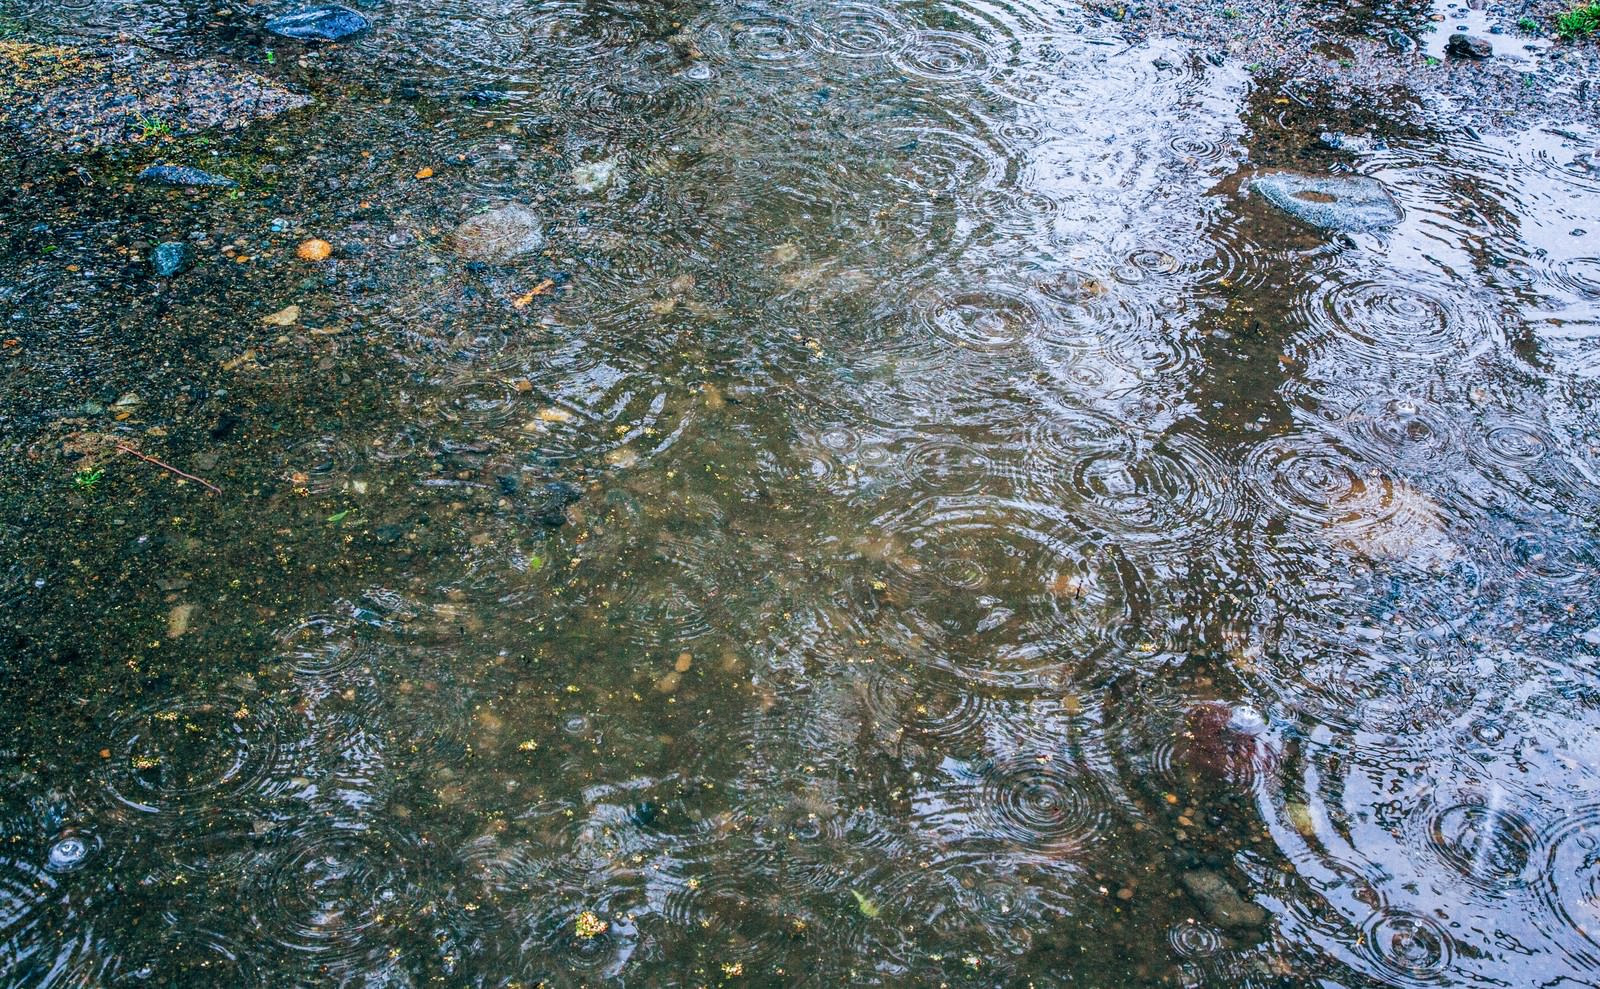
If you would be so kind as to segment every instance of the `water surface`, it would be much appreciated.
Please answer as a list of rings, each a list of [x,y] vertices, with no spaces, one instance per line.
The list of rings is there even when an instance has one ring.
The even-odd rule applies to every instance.
[[[1600,560],[1599,135],[1562,120],[1495,135],[1395,126],[1361,154],[1321,148],[1315,134],[1351,119],[1172,40],[1132,44],[1074,6],[945,2],[650,5],[396,0],[352,43],[321,51],[261,34],[255,7],[69,2],[26,13],[59,32],[264,62],[319,103],[236,138],[86,160],[93,183],[30,160],[8,160],[3,305],[6,457],[0,586],[9,660],[0,858],[0,981],[14,986],[1075,985],[1581,986],[1600,978]],[[1405,209],[1395,230],[1338,236],[1300,225],[1247,192],[1251,173],[1280,167],[1378,177]],[[503,264],[466,264],[446,235],[463,218],[516,201],[546,217],[547,251]],[[125,174],[159,155],[239,177],[239,196],[124,189]],[[163,239],[191,239],[203,263],[168,284],[145,275],[140,252]],[[218,483],[220,497],[96,445],[108,435]],[[336,245],[317,267],[292,257],[308,235]],[[584,192],[574,170],[613,163],[611,184]],[[84,451],[107,472],[91,489],[72,482]],[[285,329],[259,321],[293,302],[304,314]]]

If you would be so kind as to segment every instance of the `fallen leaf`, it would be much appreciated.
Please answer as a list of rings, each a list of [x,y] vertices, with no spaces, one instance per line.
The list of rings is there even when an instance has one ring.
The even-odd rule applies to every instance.
[[[554,286],[554,281],[547,278],[526,293],[514,299],[512,304],[515,309],[522,309],[526,307],[537,297],[548,293]]]
[[[855,899],[859,910],[866,918],[873,919],[878,917],[881,911],[875,901],[858,891],[852,889],[851,894]]]
[[[420,180],[424,180],[432,177],[434,173],[433,168],[424,166],[415,173],[415,177]]]

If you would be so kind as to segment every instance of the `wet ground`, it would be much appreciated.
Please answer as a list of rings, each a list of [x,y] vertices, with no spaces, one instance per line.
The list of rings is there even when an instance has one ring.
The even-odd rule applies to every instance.
[[[1600,151],[1584,47],[1543,42],[1482,65],[1434,64],[1431,8],[1194,8],[1129,11],[955,2],[752,4],[393,2],[365,9],[373,28],[336,48],[272,38],[260,25],[287,5],[69,2],[8,7],[0,34],[228,60],[315,98],[312,105],[236,132],[144,131],[120,149],[42,152],[10,133],[0,193],[0,600],[5,662],[0,809],[0,982],[8,986],[1581,986],[1600,979]],[[1340,234],[1298,222],[1248,190],[1251,176],[1276,169],[1379,179],[1404,213],[1393,228]],[[456,225],[511,203],[538,215],[543,249],[506,258],[476,249]],[[174,189],[135,181],[154,161],[198,166],[237,180],[236,188]],[[190,244],[193,268],[156,278],[149,257],[166,240]],[[308,238],[330,243],[326,261],[296,256]],[[1473,29],[1516,21],[1475,9]]]

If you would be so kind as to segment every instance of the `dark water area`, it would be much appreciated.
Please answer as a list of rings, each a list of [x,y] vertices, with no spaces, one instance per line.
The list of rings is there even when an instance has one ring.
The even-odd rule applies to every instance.
[[[159,134],[121,149],[40,154],[11,143],[0,167],[0,655],[0,984],[7,986],[1594,986],[1600,972],[1600,132],[1584,121],[1542,118],[1487,131],[1451,126],[1452,109],[1337,103],[1179,39],[1128,40],[1116,21],[1069,4],[960,2],[745,4],[393,2],[362,9],[372,28],[334,47],[272,37],[260,25],[289,5],[66,2],[7,10],[52,39],[233,59],[313,97],[312,105],[225,135]],[[1340,232],[1301,223],[1249,189],[1253,176],[1277,169],[1378,179],[1401,211],[1393,227]],[[488,251],[458,224],[516,203],[539,227],[515,256]],[[155,161],[218,171],[238,187],[175,190],[134,180]],[[193,268],[158,279],[148,257],[161,241],[189,243]],[[311,237],[332,245],[327,261],[295,256]],[[118,446],[206,479],[216,494]]]

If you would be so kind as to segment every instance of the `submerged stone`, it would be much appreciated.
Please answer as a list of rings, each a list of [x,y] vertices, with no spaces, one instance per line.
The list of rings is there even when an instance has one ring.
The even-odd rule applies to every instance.
[[[1356,176],[1317,176],[1288,172],[1279,172],[1258,176],[1249,183],[1252,189],[1278,208],[1303,221],[1328,230],[1357,231],[1381,229],[1395,225],[1402,217],[1402,211],[1380,182],[1371,178]]]
[[[162,277],[171,277],[187,269],[192,261],[192,250],[188,244],[180,242],[162,242],[153,249],[150,256],[150,262],[155,273]]]
[[[366,18],[355,11],[337,4],[330,4],[315,7],[271,19],[265,25],[267,30],[280,36],[302,40],[336,41],[360,32],[370,26]]]
[[[534,210],[522,204],[512,203],[464,221],[455,228],[450,237],[451,246],[460,255],[471,260],[495,262],[505,261],[541,250],[545,243],[542,219]]]
[[[233,187],[238,184],[232,179],[194,167],[161,164],[148,166],[137,175],[139,181],[151,184],[159,184],[192,187]]]
[[[1241,895],[1224,876],[1214,872],[1203,870],[1192,870],[1181,874],[1180,880],[1189,893],[1198,901],[1208,917],[1218,926],[1236,930],[1262,927],[1268,920],[1266,910]]]
[[[1458,33],[1450,36],[1445,47],[1445,52],[1452,57],[1476,60],[1482,60],[1491,58],[1493,54],[1493,48],[1490,42],[1485,39]]]
[[[593,194],[602,191],[613,183],[617,166],[614,159],[583,164],[573,170],[573,182],[578,191],[585,194]]]

